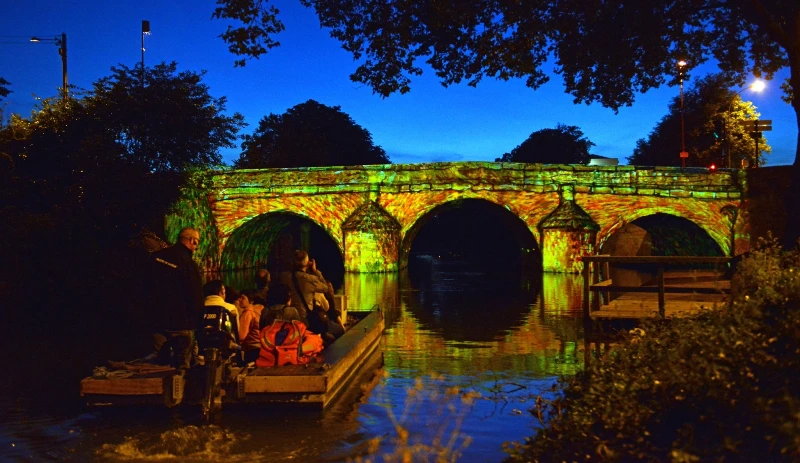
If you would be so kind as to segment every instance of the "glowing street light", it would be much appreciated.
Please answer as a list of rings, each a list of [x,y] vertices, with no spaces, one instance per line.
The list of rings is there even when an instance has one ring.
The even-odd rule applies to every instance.
[[[52,38],[31,37],[30,41],[35,43],[42,42],[54,42],[59,47],[59,51],[62,61],[62,86],[63,98],[65,105],[68,97],[67,63],[67,36],[63,32],[60,36],[56,36]]]
[[[731,158],[730,135],[727,126],[727,119],[731,112],[733,104],[744,91],[750,89],[756,92],[760,92],[764,90],[766,85],[764,81],[757,79],[748,86],[743,88],[734,94],[729,103],[726,110],[725,117],[723,119],[725,139],[726,157],[726,167],[730,169],[732,163]]]

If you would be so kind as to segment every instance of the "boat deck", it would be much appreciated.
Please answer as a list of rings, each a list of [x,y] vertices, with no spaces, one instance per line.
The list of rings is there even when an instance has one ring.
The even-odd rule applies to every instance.
[[[313,404],[323,407],[330,403],[357,374],[362,367],[374,361],[375,353],[380,351],[380,341],[384,328],[383,314],[379,311],[369,312],[356,312],[350,311],[350,315],[362,318],[319,355],[316,362],[303,365],[286,365],[278,367],[260,368],[253,366],[231,367],[224,399],[225,403],[240,402],[301,403]],[[148,403],[172,406],[184,400],[184,387],[186,382],[187,401],[194,402],[195,397],[192,393],[203,380],[204,376],[202,367],[190,370],[185,379],[177,374],[175,369],[160,367],[158,372],[148,372],[140,365],[122,367],[133,371],[130,377],[117,379],[112,375],[106,378],[87,377],[80,383],[81,395],[91,405],[114,405]]]

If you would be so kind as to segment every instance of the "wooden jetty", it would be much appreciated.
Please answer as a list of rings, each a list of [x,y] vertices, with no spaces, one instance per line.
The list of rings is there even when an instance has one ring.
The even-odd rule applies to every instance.
[[[597,255],[581,257],[584,263],[583,276],[584,281],[583,304],[584,320],[639,319],[657,317],[665,318],[686,316],[697,312],[702,308],[709,308],[725,304],[728,300],[730,292],[730,280],[725,278],[724,270],[732,259],[727,257],[710,257],[622,256]],[[644,265],[657,267],[657,277],[639,286],[620,285],[614,283],[610,277],[609,268],[613,264]],[[713,269],[667,270],[677,266],[713,266]],[[617,297],[612,299],[612,293],[622,293]],[[607,278],[601,281],[601,277]]]
[[[380,355],[380,340],[385,327],[383,313],[378,310],[370,312],[349,311],[349,317],[361,319],[321,353],[317,362],[303,365],[288,365],[266,368],[259,368],[252,365],[243,367],[228,365],[225,375],[224,393],[220,394],[223,403],[285,403],[308,404],[323,408],[333,401],[361,370],[376,364],[376,358],[383,359]],[[183,403],[199,403],[205,383],[204,367],[196,367],[188,372],[185,379],[170,368],[158,369],[153,365],[151,371],[144,370],[123,378],[112,375],[103,378],[89,377],[82,380],[80,386],[80,395],[91,405],[157,404],[173,406]]]

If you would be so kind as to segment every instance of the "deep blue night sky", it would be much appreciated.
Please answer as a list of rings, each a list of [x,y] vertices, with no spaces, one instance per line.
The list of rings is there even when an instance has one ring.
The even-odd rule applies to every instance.
[[[12,94],[0,103],[6,118],[13,112],[28,115],[35,105],[34,95],[41,97],[57,96],[61,80],[61,61],[54,43],[29,43],[30,36],[53,37],[65,32],[68,38],[69,84],[88,89],[93,81],[109,74],[109,68],[119,63],[132,67],[141,61],[141,19],[150,20],[152,33],[145,41],[147,66],[162,61],[177,61],[180,69],[208,71],[204,79],[214,97],[227,96],[227,112],[240,111],[250,125],[243,132],[252,133],[260,118],[271,113],[280,113],[311,98],[329,106],[338,106],[372,134],[375,143],[383,147],[394,163],[445,161],[492,161],[525,140],[531,132],[563,123],[580,127],[588,138],[596,144],[591,153],[621,159],[631,155],[637,139],[646,137],[666,111],[669,100],[678,94],[678,87],[664,87],[639,96],[632,107],[621,109],[618,114],[599,105],[574,105],[558,75],[537,92],[525,87],[522,81],[483,81],[476,89],[463,85],[443,88],[430,71],[412,81],[412,92],[383,99],[364,86],[351,82],[348,77],[358,65],[320,25],[313,11],[302,7],[297,0],[276,0],[287,29],[277,36],[282,45],[243,68],[233,68],[234,57],[218,36],[225,28],[225,22],[210,19],[216,2],[209,0],[138,1],[128,2],[101,0],[70,1],[42,0],[33,2],[7,1],[0,6],[0,75],[11,83]],[[763,119],[773,119],[773,132],[765,134],[774,151],[767,159],[768,165],[792,164],[795,156],[797,121],[789,105],[781,101],[779,86],[789,73],[784,69],[761,95],[746,91],[741,96],[757,105]],[[710,64],[693,72],[696,78],[714,70]],[[227,163],[238,157],[238,149],[224,152]]]

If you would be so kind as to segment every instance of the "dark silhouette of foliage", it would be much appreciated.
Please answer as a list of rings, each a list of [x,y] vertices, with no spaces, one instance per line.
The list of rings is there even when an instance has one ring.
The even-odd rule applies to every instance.
[[[685,143],[689,156],[686,160],[686,165],[707,167],[711,164],[721,167],[726,166],[725,148],[727,137],[730,143],[732,167],[740,167],[745,159],[750,166],[755,162],[755,141],[739,123],[745,120],[758,119],[759,115],[752,103],[743,101],[737,93],[729,89],[729,83],[722,74],[713,74],[697,81],[693,87],[684,93],[684,109]],[[665,166],[681,166],[680,97],[675,97],[669,105],[669,113],[663,117],[646,139],[638,140],[632,156],[628,157],[629,164],[638,165]],[[765,135],[759,142],[759,150],[767,153],[772,152]],[[759,165],[765,165],[764,158],[759,157]]]
[[[163,218],[194,169],[211,167],[220,161],[219,148],[232,146],[243,123],[240,115],[224,116],[224,99],[211,98],[198,73],[176,71],[175,64],[160,64],[146,70],[144,87],[141,80],[141,69],[112,68],[112,75],[96,81],[93,92],[82,94],[71,92],[69,99],[45,99],[29,118],[13,116],[10,124],[0,128],[0,153],[5,153],[2,196],[0,203],[2,242],[4,282],[11,281],[15,292],[56,300],[85,297],[82,291],[107,291],[115,307],[131,302],[123,295],[114,293],[124,286],[136,288],[137,271],[126,267],[129,240],[146,228],[160,232],[164,229]],[[100,293],[91,296],[103,299]]]
[[[509,446],[512,461],[754,461],[791,462],[800,459],[800,432],[796,415],[800,402],[800,392],[792,375],[800,365],[800,255],[800,250],[785,252],[773,241],[753,252],[739,263],[732,285],[731,306],[705,311],[692,318],[650,322],[630,332],[625,341],[613,346],[607,354],[593,360],[580,375],[562,381],[553,400],[539,398],[532,412],[542,426],[535,436],[518,445]]]
[[[595,144],[587,139],[577,126],[568,126],[564,124],[558,124],[556,128],[543,129],[532,133],[528,138],[509,153],[505,153],[501,158],[497,158],[496,162],[515,162],[561,164],[589,164],[589,151]]]
[[[229,51],[235,55],[257,59],[261,55],[267,53],[268,49],[279,46],[280,42],[273,40],[271,36],[284,30],[284,25],[277,17],[279,10],[274,6],[270,6],[259,0],[217,0],[217,6],[212,16],[214,19],[232,20],[244,25],[237,27],[229,25],[224,33],[219,36],[229,45]],[[245,66],[246,58],[235,60],[235,67]]]
[[[178,72],[176,62],[159,64],[146,69],[143,86],[141,66],[131,69],[123,65],[111,68],[112,74],[95,82],[93,94],[88,101],[89,111],[102,122],[127,161],[136,163],[148,171],[157,172],[169,171],[181,172],[190,167],[205,167],[221,164],[220,148],[235,146],[238,131],[245,126],[242,114],[236,113],[231,116],[225,116],[226,97],[214,98],[210,95],[208,86],[200,82],[205,72],[197,73],[190,71]]]
[[[141,69],[112,68],[112,75],[96,81],[93,92],[79,98],[71,97],[66,103],[62,100],[45,100],[28,120],[15,116],[5,130],[2,149],[11,155],[17,177],[37,190],[23,201],[32,210],[46,210],[53,207],[86,213],[86,226],[91,225],[98,231],[113,227],[144,225],[157,216],[177,197],[181,175],[170,176],[171,181],[163,183],[169,174],[185,174],[192,168],[213,166],[221,161],[220,147],[233,147],[238,130],[243,126],[242,115],[224,116],[225,100],[212,98],[208,93],[208,87],[200,82],[201,74],[176,71],[176,64],[162,64],[146,69],[146,85],[142,86]]]
[[[311,100],[288,109],[283,115],[271,114],[262,118],[257,129],[253,135],[245,136],[240,157],[235,163],[236,168],[274,168],[351,165],[388,164],[389,160],[382,148],[374,144],[370,133],[352,120],[350,116],[340,110],[339,106],[330,107]]]
[[[9,95],[9,94],[13,92],[7,88],[11,83],[1,77],[0,78],[0,99],[1,99]]]

